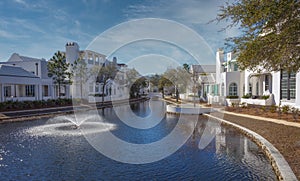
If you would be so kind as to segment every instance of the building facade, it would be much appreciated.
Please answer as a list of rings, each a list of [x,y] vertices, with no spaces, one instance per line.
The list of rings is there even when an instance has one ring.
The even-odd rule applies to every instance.
[[[114,80],[109,79],[106,83],[105,81],[105,85],[103,81],[99,80],[96,81],[97,75],[93,76],[89,76],[88,80],[85,83],[79,82],[74,79],[70,89],[71,89],[70,95],[74,98],[83,98],[82,96],[83,94],[85,98],[89,97],[88,98],[90,102],[97,102],[101,101],[103,94],[105,97],[105,101],[111,100],[111,98],[123,98],[123,96],[129,94],[125,91],[127,91],[127,87],[121,82],[125,80],[125,73],[127,69],[126,64],[118,63],[115,56],[112,61],[109,61],[105,55],[89,50],[80,50],[79,45],[75,42],[70,42],[65,45],[65,49],[66,61],[72,65],[73,65],[76,60],[81,59],[86,62],[87,66],[87,73],[91,71],[94,68],[99,68],[107,66],[115,66],[118,72]],[[103,85],[105,86],[103,89]]]
[[[221,49],[216,52],[216,85],[219,91],[215,94],[211,94],[208,96],[214,97],[215,102],[218,102],[222,104],[229,105],[229,99],[233,100],[236,103],[242,103],[260,105],[281,105],[279,106],[287,105],[298,108],[300,108],[300,72],[289,73],[283,70],[276,72],[270,72],[266,71],[256,72],[248,70],[243,71],[239,69],[236,59],[238,57],[230,52],[226,53]],[[214,103],[211,100],[210,103]]]
[[[0,62],[1,70],[0,80],[1,88],[1,101],[22,101],[29,100],[27,101],[54,99],[58,96],[55,90],[56,90],[55,86],[53,83],[52,79],[48,77],[47,62],[45,59],[40,59],[23,56],[16,53],[13,53],[7,62]]]

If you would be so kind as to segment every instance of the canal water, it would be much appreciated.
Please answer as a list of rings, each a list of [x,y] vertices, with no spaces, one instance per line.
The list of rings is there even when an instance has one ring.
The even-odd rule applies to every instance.
[[[73,115],[68,115],[50,119],[43,119],[35,121],[19,122],[0,125],[0,180],[219,180],[277,180],[269,162],[265,157],[260,149],[251,141],[232,128],[221,126],[218,133],[206,148],[200,150],[198,145],[204,130],[208,123],[207,117],[200,116],[195,129],[185,144],[174,153],[164,159],[150,163],[142,164],[131,164],[119,162],[105,156],[94,148],[80,130],[75,128],[68,120]],[[178,122],[179,117],[174,115],[167,115],[157,124],[153,127],[148,129],[139,129],[130,127],[119,119],[114,109],[109,108],[98,112],[105,121],[105,131],[111,131],[112,134],[123,140],[137,144],[141,144],[155,142],[163,138],[172,131]],[[131,109],[137,116],[146,117],[151,113],[148,102],[131,105]],[[91,135],[96,134],[98,126],[86,126],[86,130],[90,130]],[[183,127],[182,132],[186,131]]]

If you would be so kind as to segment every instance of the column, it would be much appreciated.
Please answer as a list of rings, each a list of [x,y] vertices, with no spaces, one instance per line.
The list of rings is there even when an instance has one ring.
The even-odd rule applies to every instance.
[[[300,73],[299,71],[296,75],[296,101],[295,99],[296,105],[295,103],[296,107],[300,108]]]
[[[0,98],[1,98],[0,101],[3,102],[4,102],[4,84],[0,84],[1,97]]]
[[[39,100],[39,85],[38,84],[34,84],[34,88],[35,100]]]

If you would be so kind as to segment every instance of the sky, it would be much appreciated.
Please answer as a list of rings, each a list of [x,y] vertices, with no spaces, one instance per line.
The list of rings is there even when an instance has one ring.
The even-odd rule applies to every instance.
[[[140,40],[134,41],[135,46],[132,46],[133,42],[128,42],[127,51],[127,55],[120,53],[123,51],[118,49],[118,53],[110,51],[110,55],[116,55],[120,61],[126,63],[133,59],[131,51],[135,51],[147,47],[160,47],[160,53],[154,50],[147,53],[157,58],[166,56],[161,56],[161,52],[174,50],[173,54],[184,57],[183,52],[192,47],[181,47],[181,42],[178,48],[174,48],[173,42],[178,43],[178,39],[185,40],[189,33],[183,34],[178,33],[175,24],[178,23],[192,33],[197,33],[201,40],[202,38],[201,46],[206,48],[197,50],[200,55],[209,52],[208,57],[202,57],[207,65],[209,59],[214,64],[214,55],[217,49],[224,46],[224,38],[239,35],[239,30],[234,28],[224,31],[219,31],[226,26],[226,23],[207,23],[216,17],[220,6],[224,4],[224,1],[216,0],[121,0],[78,0],[74,1],[68,0],[60,1],[62,0],[5,0],[0,2],[0,61],[7,61],[11,54],[15,52],[25,56],[40,58],[50,59],[57,50],[64,51],[66,42],[74,41],[78,43],[81,49],[85,49],[93,46],[97,40],[103,38],[104,34],[110,38],[114,42],[123,40],[127,41],[135,35],[128,36],[129,29],[133,27],[135,32],[139,32],[140,38],[146,37],[154,31],[158,34],[161,32],[169,32],[174,36],[166,40],[162,37],[163,41],[157,40],[152,46],[147,39],[142,46]],[[139,25],[125,22],[132,22],[142,18],[155,18],[159,19],[170,20],[175,25],[173,29],[165,23],[161,29],[158,25],[147,29],[143,28]],[[106,53],[103,49],[107,48],[108,44],[114,44],[104,42],[102,46],[95,49],[100,53]],[[140,50],[136,57],[146,57]],[[197,42],[191,42],[189,43],[185,41],[184,46],[191,44],[197,44]],[[171,46],[164,50],[165,45]],[[183,57],[181,61],[185,61]]]

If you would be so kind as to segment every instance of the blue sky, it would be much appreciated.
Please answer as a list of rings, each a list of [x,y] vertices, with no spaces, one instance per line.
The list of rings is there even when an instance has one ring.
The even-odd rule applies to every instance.
[[[219,32],[220,29],[225,26],[225,23],[216,24],[216,23],[207,24],[207,22],[215,18],[218,11],[218,7],[225,2],[218,0],[140,0],[78,0],[74,1],[66,0],[41,0],[37,1],[23,0],[5,0],[0,2],[0,61],[6,61],[12,53],[16,52],[23,55],[48,59],[58,50],[64,51],[64,45],[70,41],[75,41],[79,43],[81,49],[85,49],[97,36],[106,30],[123,22],[141,18],[163,18],[181,23],[195,31],[206,41],[211,50],[215,52],[218,48],[224,46],[224,38],[237,35],[239,31],[235,29]]]

